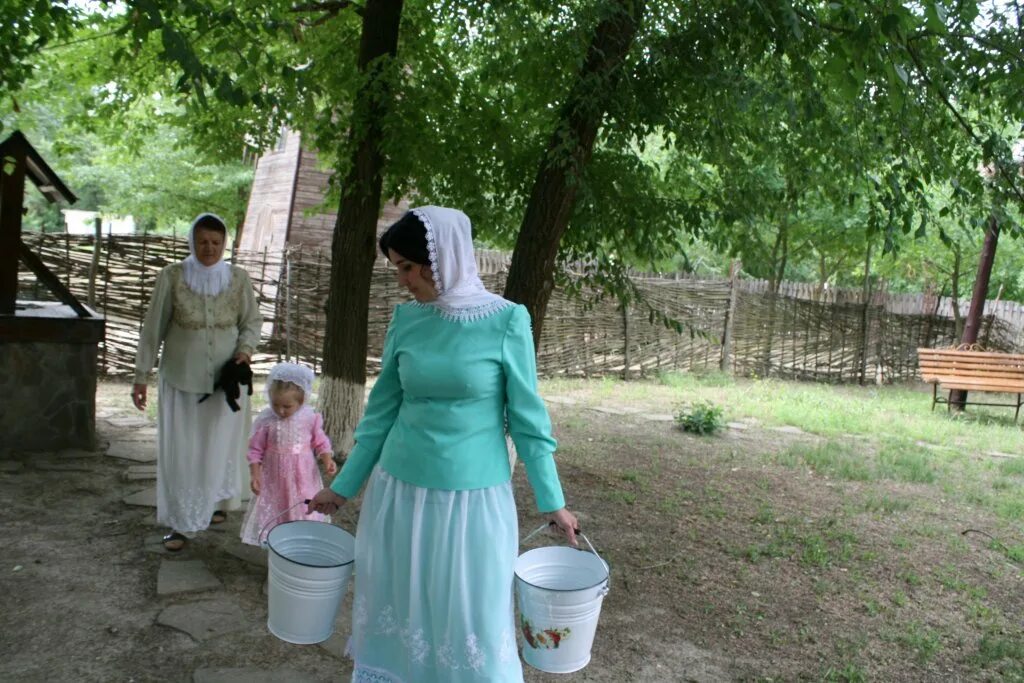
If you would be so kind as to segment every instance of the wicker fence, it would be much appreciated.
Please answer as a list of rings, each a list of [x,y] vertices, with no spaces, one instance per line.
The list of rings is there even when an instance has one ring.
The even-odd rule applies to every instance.
[[[942,312],[949,302],[917,295],[875,294],[866,304],[860,292],[849,290],[818,291],[799,283],[784,283],[776,295],[760,280],[639,277],[634,280],[644,299],[626,310],[608,298],[586,306],[557,289],[550,301],[538,355],[538,370],[545,376],[645,375],[667,370],[725,369],[740,373],[835,382],[908,380],[917,376],[916,348],[951,345],[954,341],[954,321]],[[112,375],[130,374],[141,323],[157,271],[188,253],[184,240],[158,236],[114,236],[101,238],[98,259],[94,259],[94,237],[26,234],[23,239],[83,301],[94,282],[94,305],[107,316],[107,337],[100,351],[101,373]],[[233,261],[250,271],[265,320],[260,364],[290,357],[320,367],[329,279],[329,253],[295,248],[282,253],[242,252],[233,254]],[[369,317],[369,372],[377,371],[385,329],[393,306],[407,299],[395,284],[392,269],[381,259],[373,271]],[[993,350],[1023,350],[1024,306],[1003,301],[995,313],[985,317],[982,342]],[[507,255],[483,251],[477,256],[484,281],[494,291],[502,291],[507,264]],[[48,298],[30,273],[21,272],[21,298]],[[657,321],[661,316],[682,323],[682,334]]]

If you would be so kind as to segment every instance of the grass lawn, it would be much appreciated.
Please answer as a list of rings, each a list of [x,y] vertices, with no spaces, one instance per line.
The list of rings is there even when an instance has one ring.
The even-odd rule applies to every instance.
[[[932,413],[930,390],[918,387],[843,387],[768,380],[742,380],[723,375],[672,374],[645,381],[553,380],[542,382],[560,441],[559,465],[572,507],[580,511],[583,527],[613,566],[613,585],[604,607],[592,668],[630,672],[625,680],[748,679],[758,680],[1024,680],[1024,436],[1010,409],[969,407],[966,415],[950,416],[941,407]],[[734,426],[712,437],[685,434],[664,418],[697,401],[713,401]],[[518,475],[525,529],[531,520],[525,476]]]

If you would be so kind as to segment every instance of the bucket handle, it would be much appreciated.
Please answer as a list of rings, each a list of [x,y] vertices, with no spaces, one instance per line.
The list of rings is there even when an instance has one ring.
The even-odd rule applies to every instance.
[[[579,529],[574,530],[578,536],[582,537],[591,552],[601,561],[609,575],[609,582],[606,583],[601,595],[605,595],[609,592],[610,574],[610,568],[608,564],[599,554],[589,540],[586,535],[582,533]],[[539,533],[552,526],[556,526],[556,522],[552,521],[543,524],[530,533],[521,540],[520,544],[524,544]],[[582,552],[586,552],[585,550],[578,548],[574,548]]]
[[[300,505],[309,505],[310,500],[306,499],[283,510],[275,515],[261,528],[257,538],[260,547],[265,549],[267,545],[267,541],[264,538],[264,533],[272,523],[282,516]]]

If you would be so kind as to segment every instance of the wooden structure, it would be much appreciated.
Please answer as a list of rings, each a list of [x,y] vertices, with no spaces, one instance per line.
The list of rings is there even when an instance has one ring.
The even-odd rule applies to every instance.
[[[272,337],[281,337],[279,320],[289,317],[285,292],[294,281],[304,278],[287,268],[285,254],[293,251],[318,254],[316,264],[330,266],[330,256],[337,211],[327,206],[331,173],[321,168],[315,151],[304,148],[300,133],[284,128],[275,147],[266,151],[258,158],[245,219],[235,241],[236,251],[231,260],[248,269],[251,276],[262,281],[261,294],[271,301],[272,316],[265,315],[264,331]],[[385,205],[377,226],[378,234],[400,217],[408,208],[408,202],[404,201]],[[238,258],[237,254],[263,255],[260,270],[254,270],[254,258]]]
[[[105,319],[82,304],[22,239],[22,211],[27,178],[52,202],[61,200],[72,203],[78,200],[21,133],[16,131],[0,144],[0,433],[6,441],[26,450],[74,447],[93,447],[95,440],[95,397],[97,373],[97,347],[104,339]],[[17,296],[19,262],[26,266],[58,301],[20,301]]]
[[[1024,392],[1024,354],[999,353],[965,350],[918,348],[920,372],[923,380],[933,385],[933,411],[936,404],[946,404],[948,409],[953,405],[984,405],[1014,407],[1016,422],[1022,404],[1021,397]],[[1016,403],[996,403],[969,401],[959,402],[953,399],[953,392],[957,391],[1017,394]],[[949,398],[941,398],[938,393],[940,389],[951,392]]]
[[[79,317],[92,317],[92,313],[85,309],[77,300],[24,244],[21,239],[21,226],[26,178],[30,180],[50,202],[65,201],[73,204],[77,199],[30,144],[20,131],[16,131],[0,145],[0,159],[3,163],[3,168],[0,172],[0,315],[13,315],[16,309],[18,261],[22,261],[58,298],[63,303],[71,307]]]
[[[237,247],[244,251],[281,254],[286,247],[301,247],[307,250],[319,248],[330,251],[336,219],[336,210],[325,206],[331,173],[321,168],[315,151],[303,147],[301,134],[284,128],[274,149],[267,150],[258,158],[244,224],[237,239]],[[408,208],[408,201],[387,204],[378,223],[378,232],[399,218]]]

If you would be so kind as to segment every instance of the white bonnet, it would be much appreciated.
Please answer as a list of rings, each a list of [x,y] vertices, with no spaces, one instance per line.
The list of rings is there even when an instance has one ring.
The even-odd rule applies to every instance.
[[[301,388],[304,393],[304,400],[309,401],[312,392],[315,375],[312,369],[305,365],[295,363],[283,362],[274,366],[269,373],[267,381],[267,392],[269,397],[271,387],[274,381],[290,382]]]

